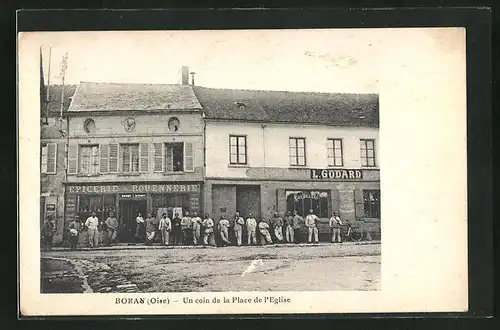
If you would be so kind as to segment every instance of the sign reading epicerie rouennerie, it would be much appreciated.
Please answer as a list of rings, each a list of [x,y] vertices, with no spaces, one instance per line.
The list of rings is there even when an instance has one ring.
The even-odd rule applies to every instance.
[[[357,169],[311,169],[310,171],[312,179],[326,179],[349,180],[359,180],[363,179],[363,174],[361,170]]]
[[[199,192],[201,187],[197,184],[121,184],[119,185],[70,185],[68,188],[69,193],[143,193],[147,192],[156,193],[191,192]]]

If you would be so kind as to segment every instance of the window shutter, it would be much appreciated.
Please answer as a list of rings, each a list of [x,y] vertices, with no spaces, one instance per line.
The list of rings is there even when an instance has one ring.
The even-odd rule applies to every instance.
[[[78,168],[78,144],[74,143],[69,145],[68,152],[68,174],[77,174]]]
[[[56,174],[57,160],[57,144],[55,143],[48,143],[47,146],[47,168],[46,173],[49,174]]]
[[[108,162],[109,152],[109,148],[108,144],[100,144],[99,149],[100,147],[100,173],[107,173],[108,171]]]
[[[167,145],[166,150],[167,155],[166,156],[166,171],[169,172],[173,172],[173,149],[172,147]]]
[[[194,157],[193,144],[188,142],[184,143],[184,171],[187,172],[194,172]]]
[[[114,143],[110,143],[109,145],[108,143],[109,153],[108,161],[109,163],[109,170],[108,168],[109,173],[114,173],[118,172],[118,144]]]
[[[162,143],[153,143],[153,147],[154,151],[153,155],[154,165],[154,172],[162,172],[163,170],[163,150],[164,144]]]
[[[365,216],[364,211],[363,197],[362,190],[358,189],[356,189],[354,190],[355,210],[355,217],[360,218],[358,217],[363,217]]]
[[[140,172],[149,172],[149,143],[140,143]]]

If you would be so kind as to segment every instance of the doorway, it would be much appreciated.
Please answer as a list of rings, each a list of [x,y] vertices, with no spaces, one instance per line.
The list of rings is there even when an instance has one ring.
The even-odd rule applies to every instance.
[[[135,234],[136,228],[136,218],[139,212],[145,220],[146,216],[147,206],[146,200],[136,201],[131,200],[129,201],[120,201],[119,206],[119,212],[120,230],[118,240],[121,242],[133,242]]]
[[[236,208],[240,213],[241,216],[245,218],[249,216],[251,212],[255,218],[260,219],[261,215],[260,190],[260,186],[251,186],[238,185],[236,188]]]

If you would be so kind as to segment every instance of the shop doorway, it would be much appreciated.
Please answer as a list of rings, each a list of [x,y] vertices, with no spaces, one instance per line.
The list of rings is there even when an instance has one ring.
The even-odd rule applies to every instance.
[[[261,215],[260,191],[260,186],[249,186],[237,185],[236,188],[236,208],[240,213],[241,217],[247,218],[251,212],[255,218],[260,219]]]
[[[120,242],[134,242],[134,238],[136,229],[136,218],[140,212],[144,219],[146,218],[147,205],[146,200],[139,201],[120,201],[119,206],[119,215],[120,227],[119,238],[118,238]]]

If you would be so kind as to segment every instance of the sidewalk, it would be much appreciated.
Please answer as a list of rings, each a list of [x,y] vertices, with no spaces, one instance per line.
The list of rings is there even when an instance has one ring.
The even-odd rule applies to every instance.
[[[152,250],[175,249],[218,249],[223,247],[205,246],[176,246],[168,245],[170,246],[156,245],[135,244],[121,243],[109,246],[101,246],[93,248],[87,247],[79,247],[77,251],[89,251],[112,250]],[[273,244],[261,246],[229,246],[225,248],[238,248],[243,249],[247,247],[258,248],[282,248],[323,246],[342,245],[358,245],[379,244],[382,242],[378,240],[373,240],[371,241],[350,242],[336,243],[332,243],[324,242],[312,244],[305,243],[295,244],[284,243],[282,244]],[[54,247],[51,251],[71,251],[68,247]]]

